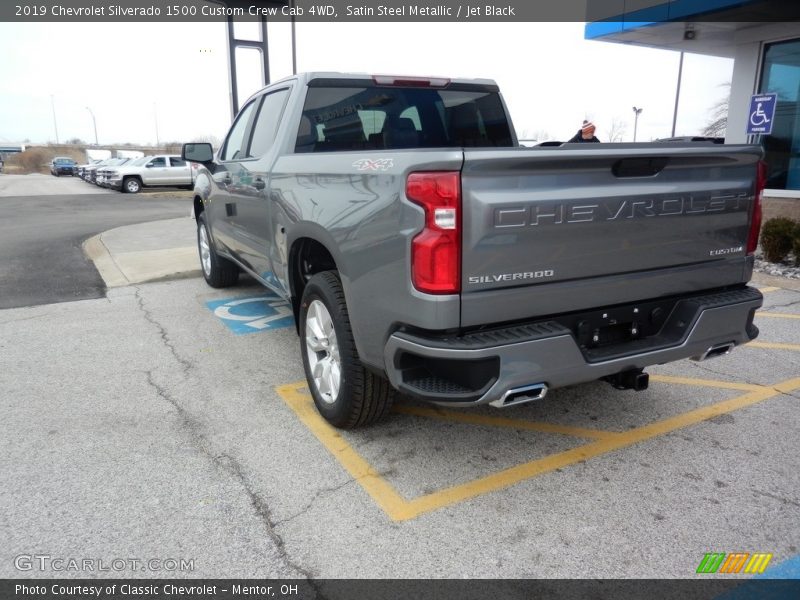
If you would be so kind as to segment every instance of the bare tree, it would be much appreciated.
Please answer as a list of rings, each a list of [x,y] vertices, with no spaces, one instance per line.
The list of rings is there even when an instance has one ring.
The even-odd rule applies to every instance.
[[[210,134],[205,135],[197,136],[192,139],[191,142],[206,142],[211,144],[214,148],[218,148],[221,142],[219,138],[215,136]]]
[[[533,134],[533,138],[540,142],[547,141],[553,139],[549,132],[543,129],[538,129]]]
[[[552,139],[550,135],[547,131],[541,129],[532,132],[527,128],[522,130],[520,134],[518,140],[526,142],[536,142],[540,143]]]
[[[627,129],[628,122],[619,117],[616,116],[612,118],[609,128],[606,130],[608,141],[613,143],[622,142]]]
[[[731,83],[727,82],[719,86],[726,89],[727,93],[711,107],[710,111],[711,119],[703,129],[702,134],[709,137],[726,137],[727,121],[729,108],[730,90]]]

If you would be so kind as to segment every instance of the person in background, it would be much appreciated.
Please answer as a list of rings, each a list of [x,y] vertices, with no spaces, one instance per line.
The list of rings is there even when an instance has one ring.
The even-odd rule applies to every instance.
[[[600,141],[595,135],[595,125],[590,121],[584,120],[581,128],[567,143],[589,143],[594,142],[599,143]]]

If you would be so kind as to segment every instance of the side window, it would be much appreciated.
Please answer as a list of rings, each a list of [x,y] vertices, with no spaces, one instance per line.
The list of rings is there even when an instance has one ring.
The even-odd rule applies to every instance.
[[[261,98],[257,98],[240,111],[237,119],[228,135],[222,155],[222,161],[228,161],[242,158],[242,149],[248,127],[255,108]]]
[[[148,166],[152,168],[153,167],[165,167],[166,165],[166,159],[163,157],[156,157],[148,163]]]
[[[184,167],[186,166],[186,162],[180,158],[176,157],[170,157],[170,163],[172,167]]]
[[[258,113],[253,129],[249,150],[247,154],[248,157],[261,157],[270,149],[274,142],[289,91],[287,88],[269,94],[265,96]]]

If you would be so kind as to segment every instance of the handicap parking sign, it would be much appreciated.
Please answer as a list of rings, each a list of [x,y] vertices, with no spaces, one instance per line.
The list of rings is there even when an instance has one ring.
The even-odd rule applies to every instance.
[[[749,117],[747,129],[747,134],[771,134],[772,130],[777,100],[777,94],[757,94],[752,96],[748,113]]]
[[[234,333],[238,335],[286,327],[294,325],[294,319],[291,307],[286,301],[273,294],[263,294],[258,296],[246,297],[238,297],[206,302],[206,306]]]

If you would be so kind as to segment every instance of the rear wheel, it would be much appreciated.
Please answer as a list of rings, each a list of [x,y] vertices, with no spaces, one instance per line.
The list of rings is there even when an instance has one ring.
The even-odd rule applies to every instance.
[[[345,429],[363,426],[378,420],[387,414],[396,393],[387,380],[365,369],[358,357],[353,336],[341,281],[335,271],[324,271],[314,275],[305,287],[300,309],[300,327],[301,349],[305,373],[312,396],[321,415],[334,426]]]
[[[198,248],[203,275],[206,281],[211,287],[222,288],[234,285],[238,281],[239,269],[235,264],[225,258],[218,256],[213,246],[206,221],[205,215],[201,213],[197,220],[197,230]]]

